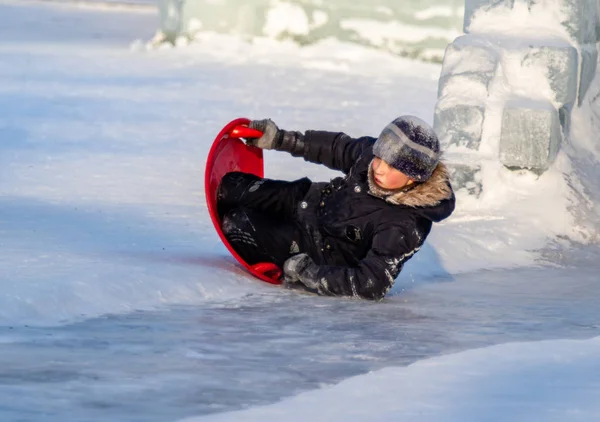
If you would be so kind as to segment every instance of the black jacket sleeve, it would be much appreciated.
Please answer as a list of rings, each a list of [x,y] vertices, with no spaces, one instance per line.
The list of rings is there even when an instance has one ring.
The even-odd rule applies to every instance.
[[[319,266],[317,274],[318,286],[318,292],[325,295],[361,297],[367,299],[378,300],[382,299],[392,286],[396,278],[402,269],[404,263],[414,255],[422,246],[407,236],[403,227],[380,227],[374,236],[372,247],[365,257],[356,267]]]
[[[322,164],[331,169],[348,173],[351,168],[366,149],[371,148],[375,141],[375,138],[369,137],[364,137],[356,139],[349,136],[343,133],[320,131],[307,131],[304,136],[304,160],[318,164]]]

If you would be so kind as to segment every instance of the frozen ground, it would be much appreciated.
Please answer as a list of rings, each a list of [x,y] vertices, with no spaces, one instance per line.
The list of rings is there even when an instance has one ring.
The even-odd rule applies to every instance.
[[[181,417],[233,410],[275,402],[282,398],[336,383],[348,377],[391,366],[399,367],[442,354],[500,343],[555,338],[586,338],[600,333],[597,299],[600,295],[596,274],[578,274],[576,282],[568,272],[531,270],[472,274],[452,283],[444,279],[381,304],[300,296],[275,290],[228,301],[211,301],[195,307],[171,307],[161,310],[105,316],[52,328],[14,326],[0,329],[0,420],[99,421],[103,420],[166,421]],[[461,376],[499,370],[498,359],[524,361],[541,373],[534,381],[523,375],[533,369],[522,364],[502,382],[496,374],[476,380],[493,391],[490,407],[511,405],[517,407],[524,401],[542,410],[548,399],[539,390],[540,379],[551,383],[562,397],[562,373],[549,363],[541,362],[527,345],[524,352],[481,354],[481,362],[453,376],[469,385]],[[598,356],[600,349],[597,340],[588,363],[577,356],[586,344],[575,343],[568,353],[553,349],[553,343],[543,347],[556,364],[571,364],[578,375],[566,385],[564,400],[572,407],[571,396],[581,397],[581,390],[598,395]],[[418,403],[404,399],[402,388],[434,385],[449,378],[443,365],[437,373],[411,373],[392,376],[379,399],[392,400],[399,406]],[[335,391],[324,390],[311,398],[315,402],[303,409],[280,407],[276,414],[259,413],[260,420],[305,420],[300,416],[320,405],[327,412],[331,399],[337,400]],[[370,399],[361,404],[358,398],[356,404],[325,420],[352,420],[351,413],[373,405]],[[445,403],[444,410],[459,411],[477,404],[474,396],[470,402]],[[392,409],[384,407],[364,420],[416,420],[385,417]],[[596,400],[577,404],[584,420],[589,420],[591,405],[598,411]],[[423,392],[417,399],[426,409],[436,405],[435,398]],[[469,387],[458,388],[450,382],[442,391],[464,394],[469,401]],[[362,380],[366,391],[379,391],[378,382]],[[588,374],[597,387],[581,374],[583,363],[589,366]],[[515,412],[506,412],[505,417],[491,420],[511,420]],[[469,419],[487,413],[484,404],[480,410]],[[565,404],[553,404],[562,416]],[[357,388],[341,389],[353,397]],[[515,387],[528,380],[530,389]],[[244,420],[239,415],[218,420]],[[382,376],[395,369],[385,368]],[[540,397],[528,395],[535,390]]]
[[[600,285],[597,273],[599,252],[594,247],[564,250],[551,258],[561,266],[521,266],[531,260],[526,240],[534,237],[508,216],[464,206],[452,220],[438,228],[429,245],[402,275],[389,298],[380,303],[313,297],[262,284],[244,276],[220,245],[207,216],[203,194],[204,159],[216,131],[232,118],[270,116],[284,128],[342,129],[352,134],[375,133],[397,114],[417,114],[431,119],[440,67],[393,58],[354,47],[332,44],[301,50],[286,45],[256,42],[255,46],[207,35],[199,45],[185,49],[146,51],[134,38],[150,39],[158,22],[156,15],[145,10],[98,9],[37,2],[0,2],[0,361],[0,421],[169,421],[206,414],[221,420],[307,420],[337,409],[327,420],[510,421],[528,412],[526,420],[596,420],[600,410],[591,398],[599,394],[600,345],[591,338],[600,336]],[[331,173],[286,156],[267,153],[267,174],[273,177],[327,179]],[[378,395],[363,406],[347,405],[348,397],[356,397],[359,385]],[[505,238],[500,232],[520,232],[522,237]],[[582,339],[506,345],[556,339]],[[234,415],[224,413],[249,408]]]

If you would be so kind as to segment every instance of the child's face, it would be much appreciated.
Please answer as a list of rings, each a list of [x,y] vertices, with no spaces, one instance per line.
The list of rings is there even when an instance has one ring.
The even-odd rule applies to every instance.
[[[392,167],[385,161],[380,158],[376,157],[372,160],[372,165],[375,181],[380,188],[391,190],[399,189],[414,181],[398,170]]]

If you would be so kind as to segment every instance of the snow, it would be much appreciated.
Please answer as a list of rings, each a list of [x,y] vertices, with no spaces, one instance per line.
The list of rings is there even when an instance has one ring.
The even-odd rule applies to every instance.
[[[266,22],[263,31],[265,35],[275,38],[287,32],[292,34],[307,35],[310,30],[308,17],[301,6],[287,3],[280,3],[267,11]]]
[[[415,13],[415,17],[420,20],[425,20],[437,17],[452,17],[456,15],[459,15],[464,11],[460,8],[454,8],[446,6],[433,6]]]
[[[225,413],[210,417],[185,419],[186,422],[207,421],[241,421],[245,422],[326,420],[331,421],[410,421],[415,420],[431,422],[454,421],[505,421],[523,418],[522,420],[552,422],[597,420],[600,416],[600,404],[596,400],[600,392],[600,337],[585,341],[566,340],[507,344],[424,360],[403,368],[389,368],[345,380],[337,385],[301,394],[293,398],[275,404],[234,413]]]
[[[570,38],[567,31],[556,23],[562,15],[560,2],[548,2],[528,4],[517,0],[512,8],[498,6],[492,13],[488,13],[483,9],[477,10],[469,27],[469,32],[475,34],[481,33],[492,34],[508,39],[527,41],[538,39],[543,39],[546,44],[550,38],[548,34],[553,34],[562,46],[564,38]],[[507,32],[507,22],[510,22],[511,31]]]
[[[387,22],[380,22],[363,19],[344,19],[341,23],[341,28],[347,30],[353,30],[376,46],[383,46],[385,43],[398,38],[398,34],[402,34],[402,39],[412,43],[421,42],[429,38],[453,39],[461,34],[455,29],[431,28],[422,28],[393,21]]]
[[[490,186],[479,199],[458,191],[458,209],[451,219],[435,228],[425,247],[410,262],[383,303],[315,297],[281,289],[248,278],[230,257],[211,227],[203,196],[204,160],[214,136],[224,124],[236,117],[272,117],[282,128],[343,130],[352,135],[376,134],[395,117],[409,113],[431,122],[441,68],[330,40],[305,48],[264,39],[252,42],[206,33],[186,48],[145,47],[157,26],[157,15],[141,9],[75,7],[68,3],[3,1],[0,5],[0,328],[0,420],[89,421],[112,420],[171,421],[199,417],[233,420],[322,418],[350,420],[597,420],[600,319],[597,264],[600,253],[595,246],[547,244],[573,232],[575,218],[568,211],[569,192],[561,182],[561,170],[570,167],[587,172],[588,206],[594,207],[598,189],[593,157],[599,147],[588,140],[597,128],[592,109],[579,109],[577,135],[591,162],[586,164],[559,157],[558,171],[539,176],[488,166]],[[305,175],[323,181],[336,174],[282,154],[266,151],[266,175],[287,180]],[[453,157],[470,158],[454,150]]]

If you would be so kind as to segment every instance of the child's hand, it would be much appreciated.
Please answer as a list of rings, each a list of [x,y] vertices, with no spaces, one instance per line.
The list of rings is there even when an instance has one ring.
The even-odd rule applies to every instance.
[[[249,128],[258,130],[263,133],[263,136],[259,138],[248,138],[246,144],[257,147],[263,149],[275,149],[277,145],[276,145],[279,135],[278,137],[280,131],[276,124],[272,120],[268,119],[261,120],[254,120],[249,123]]]
[[[310,289],[317,290],[318,284],[316,277],[318,271],[318,267],[310,257],[306,253],[301,254],[295,255],[286,260],[283,267],[284,277],[284,283],[288,284],[300,282]]]

